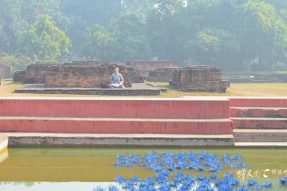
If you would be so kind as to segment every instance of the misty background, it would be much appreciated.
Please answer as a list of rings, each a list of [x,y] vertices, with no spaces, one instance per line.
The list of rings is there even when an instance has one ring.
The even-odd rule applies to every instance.
[[[41,61],[101,60],[114,61],[141,60],[172,60],[179,61],[184,64],[199,64],[214,65],[228,71],[254,71],[287,70],[287,1],[277,0],[44,0],[0,0],[0,63],[8,65],[15,70],[23,68],[32,62]]]

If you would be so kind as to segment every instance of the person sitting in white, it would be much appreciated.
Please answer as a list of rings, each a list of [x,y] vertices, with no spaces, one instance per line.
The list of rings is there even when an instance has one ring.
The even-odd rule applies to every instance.
[[[121,73],[119,73],[119,68],[115,68],[114,72],[110,77],[110,87],[113,88],[125,88],[124,85],[124,79]]]

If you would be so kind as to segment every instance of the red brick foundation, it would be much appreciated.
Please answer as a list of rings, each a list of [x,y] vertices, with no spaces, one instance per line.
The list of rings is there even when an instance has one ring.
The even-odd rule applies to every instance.
[[[170,99],[132,99],[126,98],[122,99],[102,98],[95,99],[91,98],[0,98],[0,131],[5,132],[28,132],[51,133],[82,133],[105,134],[139,134],[149,134],[198,135],[234,135],[237,142],[266,142],[271,141],[284,142],[287,128],[286,110],[287,106],[287,98],[207,98],[190,97],[192,98]],[[269,115],[271,110],[273,115]]]
[[[55,99],[43,98],[44,99],[30,98],[15,99],[11,98],[4,99],[0,99],[0,131],[9,132],[40,132],[63,133],[108,133],[119,134],[123,133],[152,134],[202,134],[209,135],[232,134],[232,124],[229,118],[229,101],[224,98],[207,100],[209,99],[63,99],[59,98]]]

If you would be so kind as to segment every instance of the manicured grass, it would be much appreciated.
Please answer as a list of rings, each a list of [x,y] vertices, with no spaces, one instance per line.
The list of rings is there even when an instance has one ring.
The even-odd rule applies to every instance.
[[[230,90],[231,94],[235,96],[287,96],[287,83],[249,83],[247,84],[232,84]]]
[[[167,92],[163,93],[159,96],[155,97],[164,97],[168,98],[170,97],[193,96],[287,96],[287,83],[241,83],[231,84],[230,88],[228,88],[226,93],[220,93],[198,92],[186,92],[178,91],[171,86],[168,85],[168,83],[155,83],[167,88],[168,90]],[[14,93],[15,89],[19,88],[24,85],[19,83],[14,83],[10,81],[2,81],[2,85],[0,87],[0,96],[48,96],[52,97],[56,96],[63,97],[87,97],[87,95],[79,95],[49,94],[20,94]],[[88,95],[88,97],[97,97],[94,95]],[[154,97],[156,96],[151,96]]]
[[[162,85],[169,89],[166,93],[162,93],[161,97],[171,97],[192,96],[287,96],[287,83],[233,83],[235,84],[231,84],[230,88],[227,89],[226,93],[220,93],[198,92],[186,92],[178,91],[167,84],[160,84]]]

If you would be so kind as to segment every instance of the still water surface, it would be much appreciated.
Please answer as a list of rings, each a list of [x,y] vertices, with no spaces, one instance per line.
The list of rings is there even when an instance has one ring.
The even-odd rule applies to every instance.
[[[259,181],[272,181],[274,186],[274,190],[287,190],[287,187],[280,186],[278,178],[282,176],[287,176],[287,149],[247,149],[229,148],[225,149],[221,148],[213,149],[200,148],[182,149],[149,149],[99,148],[12,148],[8,150],[1,151],[0,158],[0,187],[0,191],[40,191],[56,191],[60,190],[75,191],[90,191],[99,184],[106,184],[102,182],[113,182],[115,177],[120,175],[128,178],[137,175],[143,178],[154,175],[150,170],[142,168],[122,168],[114,167],[114,163],[116,159],[116,154],[144,154],[153,150],[158,152],[169,151],[178,152],[205,151],[217,154],[221,157],[224,153],[231,154],[241,154],[244,160],[250,167],[249,174]],[[239,169],[226,169],[225,172],[234,171],[235,176],[241,179],[245,178]],[[198,175],[198,172],[191,171],[192,175]]]

